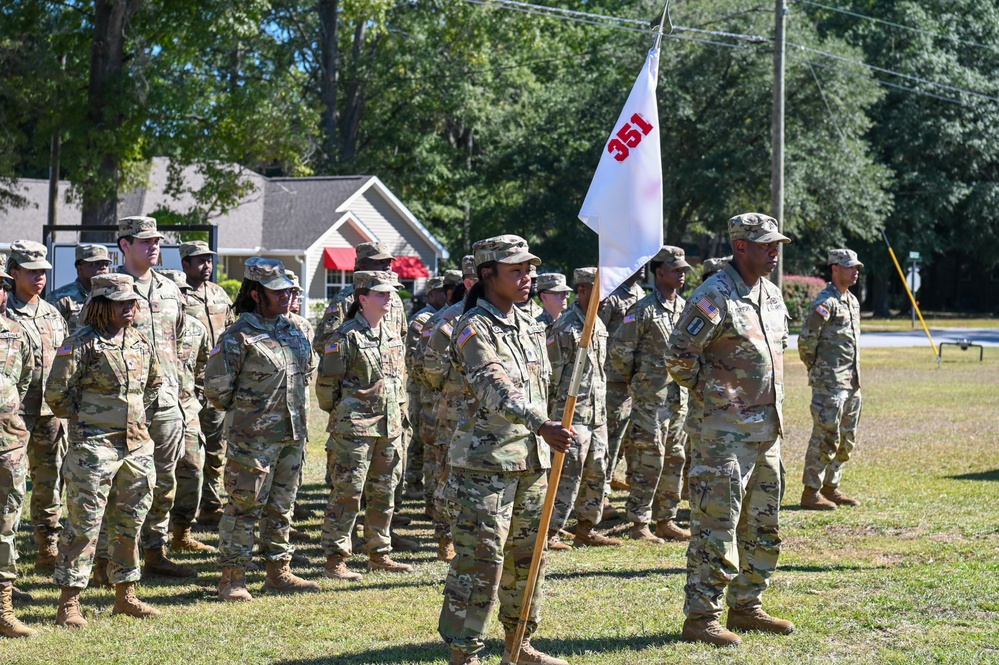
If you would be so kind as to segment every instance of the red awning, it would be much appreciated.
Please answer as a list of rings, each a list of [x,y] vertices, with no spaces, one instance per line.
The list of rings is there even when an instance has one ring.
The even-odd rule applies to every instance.
[[[354,248],[336,248],[328,247],[324,249],[324,260],[325,268],[338,270],[353,271],[355,266],[356,253]]]
[[[412,256],[397,256],[392,260],[391,269],[402,279],[411,279],[426,278],[430,276],[429,272],[424,264],[418,257]]]

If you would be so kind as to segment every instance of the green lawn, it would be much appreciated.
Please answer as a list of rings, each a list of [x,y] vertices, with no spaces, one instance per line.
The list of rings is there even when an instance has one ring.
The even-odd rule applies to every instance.
[[[924,321],[930,329],[953,328],[999,328],[999,318],[974,318],[942,317],[924,313]],[[917,316],[914,329],[910,317],[896,317],[892,318],[863,318],[861,324],[862,332],[895,332],[917,330],[923,329]]]
[[[765,604],[770,611],[793,620],[799,629],[789,637],[749,635],[740,649],[724,651],[679,642],[685,558],[683,545],[592,550],[581,549],[551,557],[543,622],[535,639],[537,645],[578,664],[675,663],[755,663],[800,665],[804,663],[999,663],[999,506],[999,393],[993,372],[999,369],[999,350],[989,348],[983,365],[959,355],[945,361],[941,369],[924,349],[875,349],[864,353],[865,413],[855,463],[848,468],[843,489],[863,500],[863,507],[827,513],[799,512],[801,462],[810,429],[809,395],[802,366],[789,355],[787,416],[791,427],[783,454],[789,477],[783,523],[784,551]],[[202,572],[198,582],[179,584],[154,579],[140,585],[140,595],[165,612],[147,623],[110,615],[112,592],[87,589],[82,598],[90,627],[79,634],[54,627],[58,591],[33,568],[34,548],[27,525],[22,526],[22,586],[37,598],[17,613],[41,632],[35,640],[0,643],[0,663],[304,663],[445,663],[446,651],[435,632],[446,565],[434,561],[434,545],[423,520],[400,532],[421,539],[421,552],[398,557],[417,566],[410,576],[369,575],[354,585],[326,580],[320,576],[319,516],[304,525],[310,540],[301,547],[314,564],[304,575],[320,582],[322,593],[291,598],[260,595],[263,573],[250,574],[250,590],[258,595],[251,604],[223,605],[214,600],[219,571],[210,557],[184,557]],[[317,512],[323,504],[323,422],[316,421],[303,498]],[[499,663],[501,631],[494,621],[487,663]],[[418,508],[409,503],[403,512],[415,516]]]

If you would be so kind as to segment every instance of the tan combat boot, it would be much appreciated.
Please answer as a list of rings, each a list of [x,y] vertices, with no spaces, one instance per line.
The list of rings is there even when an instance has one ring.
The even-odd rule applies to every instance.
[[[477,654],[469,654],[463,651],[456,649],[452,649],[449,662],[449,665],[481,665],[481,661]]]
[[[684,542],[689,541],[691,537],[691,532],[678,526],[674,520],[664,520],[656,523],[655,536],[665,540]]]
[[[164,555],[162,547],[147,549],[144,552],[144,558],[143,573],[147,575],[159,575],[168,577],[185,578],[197,577],[197,571],[192,567],[180,565],[170,560]]]
[[[681,635],[681,640],[687,642],[701,642],[719,647],[739,646],[742,642],[740,637],[723,627],[717,617],[706,617],[708,618],[693,619],[689,618],[685,619]]]
[[[139,600],[135,594],[135,582],[115,583],[115,600],[112,612],[115,614],[124,614],[136,618],[143,619],[160,615],[162,613],[150,605]]]
[[[807,487],[803,488],[800,505],[803,509],[824,511],[835,510],[837,505],[820,494],[819,490]]]
[[[12,582],[0,583],[0,635],[10,638],[25,638],[30,637],[36,634],[35,630],[30,628],[17,619],[14,613],[12,596],[13,586]]]
[[[407,573],[413,570],[411,565],[396,562],[390,558],[388,554],[382,553],[373,553],[369,555],[368,566],[369,570],[377,570],[394,573]]]
[[[219,509],[207,511],[201,511],[198,516],[197,519],[198,524],[209,527],[218,528],[220,520],[224,514],[223,510]]]
[[[252,600],[252,596],[247,589],[245,581],[245,573],[244,569],[231,566],[224,566],[222,570],[222,575],[218,589],[219,599],[225,602],[247,602]]]
[[[604,522],[616,520],[620,518],[620,514],[607,498],[605,498],[602,510],[601,521]]]
[[[335,555],[329,555],[325,564],[323,572],[324,576],[331,579],[336,579],[348,581],[357,581],[363,579],[362,575],[358,573],[350,571],[346,566],[344,557]]]
[[[393,533],[391,536],[391,546],[394,551],[415,551],[419,548],[419,544],[414,540],[399,536]]]
[[[547,549],[551,551],[564,551],[573,550],[572,546],[562,541],[561,537],[558,531],[549,531],[547,545]]]
[[[755,608],[748,610],[737,610],[730,607],[726,624],[729,629],[764,632],[783,635],[791,634],[795,628],[792,622],[770,616],[760,608]]]
[[[517,661],[517,665],[569,665],[568,661],[554,657],[539,651],[530,644],[530,638],[525,635],[521,644],[520,652]],[[508,632],[505,636],[505,648],[501,663],[506,664],[511,663],[511,653],[515,637],[515,632]]]
[[[86,627],[88,623],[82,614],[79,598],[82,588],[62,586],[56,622],[58,626],[77,629]]]
[[[605,536],[594,530],[594,524],[586,520],[580,519],[577,524],[574,539],[577,545],[584,545],[593,547],[612,546],[619,546],[623,544],[621,540]]]
[[[191,525],[173,523],[173,537],[170,546],[170,552],[193,552],[216,553],[216,548],[198,541],[192,536]]]
[[[91,585],[97,588],[113,589],[113,586],[108,575],[109,558],[96,557],[92,572]]]
[[[632,527],[630,533],[631,540],[656,544],[663,544],[665,541],[651,532],[647,523],[641,523],[635,522]]]
[[[282,593],[311,592],[320,590],[318,584],[298,577],[290,571],[290,559],[279,561],[266,561],[266,567],[267,571],[264,586],[266,590]]]
[[[35,567],[40,570],[54,570],[58,553],[58,533],[41,530],[35,530],[35,541],[38,548],[38,552]]]
[[[861,505],[860,501],[845,494],[837,488],[824,486],[821,491],[821,495],[830,501],[838,505],[842,505],[856,507]]]
[[[631,488],[630,484],[626,481],[618,478],[612,478],[609,484],[611,489],[615,491],[629,491]]]
[[[455,552],[452,539],[450,535],[445,535],[438,538],[438,542],[437,559],[440,561],[449,562],[455,557]]]

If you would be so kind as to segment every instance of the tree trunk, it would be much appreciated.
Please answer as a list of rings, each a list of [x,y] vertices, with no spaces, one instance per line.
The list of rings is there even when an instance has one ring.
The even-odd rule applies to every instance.
[[[352,52],[352,72],[351,77],[347,84],[345,107],[343,118],[340,154],[342,160],[347,161],[356,156],[360,124],[366,100],[360,78],[361,62],[364,56],[364,44],[366,36],[366,23],[360,20],[355,30]]]
[[[122,86],[124,73],[126,32],[131,18],[142,5],[144,0],[97,0],[95,4],[94,25],[88,95],[87,112],[90,128],[85,140],[88,154],[100,156],[96,171],[82,182],[82,224],[115,225],[117,216],[118,182],[121,158],[120,149],[108,136],[113,136],[124,120],[119,97],[125,93]]]
[[[319,0],[318,6],[320,26],[320,51],[321,55],[320,78],[320,98],[323,106],[320,117],[321,140],[327,166],[336,164],[338,156],[338,117],[336,105],[339,79],[338,18],[338,0]]]
[[[874,315],[877,317],[886,317],[890,315],[889,307],[890,303],[889,301],[888,276],[881,272],[877,272],[872,275],[873,279],[873,301]]]

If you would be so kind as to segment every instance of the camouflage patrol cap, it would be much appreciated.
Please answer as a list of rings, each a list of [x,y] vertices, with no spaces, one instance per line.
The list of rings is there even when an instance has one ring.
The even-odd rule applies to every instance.
[[[595,267],[576,268],[573,273],[573,285],[586,284],[594,284],[596,280],[597,268]]]
[[[122,273],[110,273],[94,276],[91,281],[91,297],[104,297],[113,301],[120,301],[137,300],[140,296],[133,290],[134,281],[132,276]]]
[[[110,261],[108,250],[105,245],[97,244],[81,244],[76,247],[75,252],[75,262],[89,262]]]
[[[294,288],[294,283],[286,276],[284,266],[281,261],[257,256],[247,260],[244,269],[244,279],[256,281],[269,290],[281,290]]]
[[[790,239],[779,232],[777,220],[772,217],[759,213],[746,213],[731,218],[728,222],[730,241],[742,239],[757,243],[766,244],[774,242],[788,243]]]
[[[192,288],[187,282],[185,273],[179,270],[169,269],[164,269],[157,271],[162,275],[173,281],[181,290],[191,290]]]
[[[540,265],[540,258],[530,253],[527,241],[518,236],[508,234],[477,241],[473,246],[473,251],[476,267],[489,262],[494,262],[512,264],[530,262],[532,266]]]
[[[399,282],[393,277],[394,273],[387,271],[357,271],[353,273],[353,284],[356,289],[366,289],[370,291],[395,292]]]
[[[461,266],[461,273],[463,278],[477,279],[477,276],[475,259],[474,255],[466,255],[462,257]]]
[[[529,267],[529,275],[532,280],[536,280],[538,277],[538,273],[535,265],[533,264],[532,263]]]
[[[18,264],[18,266],[27,270],[47,269],[51,269],[52,265],[46,260],[47,252],[47,248],[40,243],[27,240],[19,240],[12,243],[10,246],[11,255],[9,260]]]
[[[182,259],[194,256],[211,255],[216,255],[216,252],[211,250],[207,242],[201,241],[189,241],[181,244],[179,249],[180,257]]]
[[[157,231],[157,223],[154,218],[142,216],[130,216],[118,220],[118,238],[129,236],[137,239],[160,238],[166,237]]]
[[[285,274],[288,279],[294,284],[293,288],[300,292],[302,291],[301,284],[297,274],[292,271],[285,269]]]
[[[448,270],[444,272],[443,283],[444,288],[456,286],[462,282],[463,273],[459,270]]]
[[[556,292],[569,292],[573,289],[567,286],[565,275],[560,273],[545,273],[538,276],[537,286],[539,292],[547,291]]]
[[[393,255],[385,251],[379,243],[371,242],[365,242],[357,245],[355,249],[356,253],[356,260],[366,259],[379,260],[390,260],[395,258]]]
[[[12,279],[12,276],[6,272],[7,258],[5,254],[0,253],[0,278]]]
[[[691,268],[690,264],[685,259],[685,253],[683,249],[679,247],[666,245],[653,257],[652,261],[664,263],[667,267],[675,269],[680,268]]]
[[[445,285],[445,279],[442,275],[428,278],[425,288],[427,293],[428,293],[436,289],[443,289]]]
[[[839,265],[845,267],[863,267],[864,264],[860,262],[855,251],[847,249],[834,249],[829,251],[828,256],[828,265]]]
[[[734,257],[730,255],[728,256],[708,259],[703,262],[702,279],[705,279],[723,269],[726,264]]]

